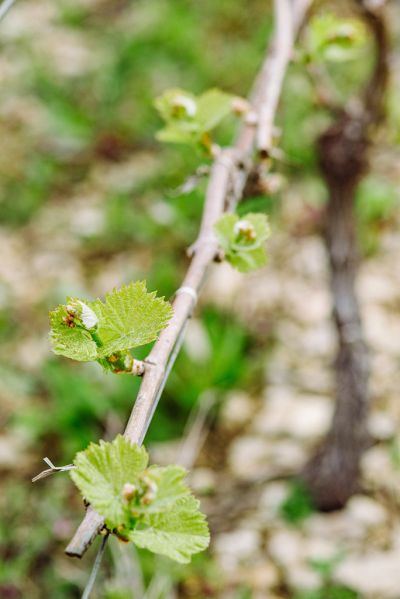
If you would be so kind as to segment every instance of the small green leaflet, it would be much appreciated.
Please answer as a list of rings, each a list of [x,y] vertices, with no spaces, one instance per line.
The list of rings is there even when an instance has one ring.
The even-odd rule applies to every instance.
[[[84,301],[84,304],[94,312],[98,319],[95,335],[81,326],[68,326],[65,322],[66,306],[60,306],[50,313],[51,332],[50,336],[54,352],[79,361],[101,360],[117,352],[124,351],[150,342],[157,338],[159,331],[165,327],[172,314],[172,307],[162,298],[157,298],[155,292],[148,293],[145,282],[134,282],[106,295],[105,303],[99,299],[92,301]],[[80,301],[75,298],[67,298],[67,304],[73,304]]]
[[[342,62],[356,58],[361,50],[366,46],[367,38],[366,30],[364,25],[361,21],[354,18],[345,18],[339,17],[331,13],[328,13],[315,16],[311,19],[307,28],[306,40],[308,57],[312,60],[323,60],[335,62]]]
[[[191,495],[178,500],[172,507],[162,512],[146,514],[141,525],[130,533],[129,538],[138,546],[168,557],[182,563],[189,563],[192,554],[205,550],[209,543],[209,532],[205,517],[199,510],[199,502]]]
[[[240,218],[237,214],[224,214],[215,225],[216,234],[220,245],[225,254],[226,259],[237,269],[241,272],[248,272],[266,265],[267,257],[265,247],[265,241],[269,237],[270,231],[266,215],[259,213],[249,213]]]
[[[193,145],[199,144],[204,145],[208,143],[207,134],[219,124],[228,114],[232,113],[232,103],[235,97],[215,88],[207,91],[200,96],[196,96],[182,89],[170,89],[155,100],[155,107],[167,125],[157,133],[157,137],[160,141]]]
[[[77,454],[74,461],[75,468],[69,474],[83,495],[104,518],[108,528],[122,539],[130,540],[140,547],[162,554],[182,563],[189,562],[192,554],[203,550],[209,545],[209,532],[205,517],[199,510],[199,503],[192,495],[184,480],[187,473],[184,468],[174,465],[163,467],[155,466],[147,467],[148,457],[146,450],[120,435],[111,443],[100,441],[99,445],[92,443],[88,449]]]

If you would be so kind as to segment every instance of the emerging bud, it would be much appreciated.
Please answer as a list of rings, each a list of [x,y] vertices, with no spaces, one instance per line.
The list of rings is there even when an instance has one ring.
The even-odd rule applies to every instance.
[[[83,303],[84,302],[78,301],[82,308],[81,309],[80,319],[86,329],[90,330],[96,328],[98,324],[98,318],[94,311],[90,307]]]
[[[231,103],[231,108],[234,114],[240,116],[244,115],[248,113],[251,107],[251,106],[248,101],[241,97],[234,97]]]
[[[72,304],[68,304],[66,307],[67,314],[73,317],[79,317],[81,312],[81,311],[78,306]]]
[[[131,372],[133,367],[134,361],[133,356],[128,352],[125,356],[123,361],[126,372]]]
[[[143,480],[143,484],[145,488],[145,492],[140,501],[143,505],[147,505],[151,503],[155,500],[157,494],[158,488],[157,484],[149,477],[145,475],[142,479]]]
[[[68,314],[62,318],[62,320],[66,326],[67,326],[70,328],[74,328],[75,326],[75,322],[74,317]]]
[[[69,304],[65,306],[66,315],[62,319],[65,325],[73,329],[79,321],[81,311],[80,307],[75,303]]]
[[[122,490],[122,496],[125,500],[130,501],[137,493],[137,487],[134,485],[130,483],[125,483]]]
[[[178,94],[173,98],[172,105],[172,115],[178,117],[184,116],[192,118],[196,115],[197,109],[197,105],[195,101],[191,98],[182,94]]]
[[[133,375],[137,376],[141,376],[144,374],[145,368],[144,362],[139,360],[133,359],[132,362],[130,369]]]
[[[234,226],[234,232],[236,239],[240,240],[240,239],[248,241],[255,241],[257,235],[253,225],[249,221],[245,220],[239,220]]]

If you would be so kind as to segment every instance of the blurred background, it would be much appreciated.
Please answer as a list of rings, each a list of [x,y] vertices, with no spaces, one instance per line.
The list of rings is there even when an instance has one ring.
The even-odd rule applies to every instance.
[[[206,160],[199,153],[176,146],[161,146],[153,136],[161,125],[152,101],[167,88],[179,86],[198,94],[213,86],[240,95],[247,95],[273,27],[271,5],[261,0],[40,0],[18,0],[0,25],[0,425],[0,598],[80,598],[96,551],[93,547],[82,562],[65,557],[63,550],[83,515],[82,501],[67,474],[59,474],[33,485],[30,479],[45,467],[41,459],[47,455],[57,466],[70,463],[75,453],[100,438],[111,439],[124,428],[139,383],[128,376],[105,375],[97,364],[76,363],[51,354],[48,341],[48,311],[70,295],[91,299],[134,279],[147,279],[148,287],[169,298],[179,285],[187,264],[185,249],[196,237],[207,178],[183,185]],[[371,410],[367,424],[372,441],[362,460],[362,488],[340,512],[318,513],[296,477],[329,427],[333,410],[336,334],[332,323],[328,265],[320,232],[326,190],[317,166],[315,140],[333,118],[317,101],[313,84],[299,58],[289,69],[277,123],[281,129],[280,150],[263,193],[252,195],[238,211],[267,211],[272,227],[267,268],[245,276],[225,264],[213,267],[181,353],[172,372],[146,440],[154,462],[169,463],[181,458],[192,468],[190,481],[210,519],[212,547],[186,567],[111,541],[92,597],[100,599],[220,598],[225,599],[395,599],[400,597],[400,399],[400,280],[399,191],[400,89],[398,84],[400,35],[399,6],[392,1],[387,8],[392,46],[390,58],[392,77],[387,93],[387,121],[374,138],[373,167],[357,188],[356,211],[363,262],[357,282],[367,341],[371,351]],[[342,102],[358,91],[373,65],[373,50],[368,40],[359,57],[329,65],[329,75]],[[315,2],[315,11],[348,16],[351,2]],[[218,129],[218,142],[229,145],[238,124],[232,117]]]

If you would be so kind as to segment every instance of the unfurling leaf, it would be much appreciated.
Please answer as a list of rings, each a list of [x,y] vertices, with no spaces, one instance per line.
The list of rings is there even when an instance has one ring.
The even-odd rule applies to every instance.
[[[197,112],[195,118],[198,121],[203,132],[209,132],[219,124],[222,120],[224,118],[233,111],[232,104],[235,96],[226,93],[216,88],[208,90],[198,97],[197,104]]]
[[[105,366],[104,359],[109,359],[122,364],[128,356],[127,350],[154,341],[161,329],[165,327],[172,314],[172,307],[162,298],[158,298],[155,293],[148,293],[144,282],[135,282],[107,294],[104,302],[99,299],[92,301],[84,301],[69,297],[66,306],[60,306],[50,313],[51,332],[50,336],[54,352],[79,361],[99,360]]]
[[[178,88],[174,88],[165,91],[162,95],[156,98],[154,104],[160,115],[166,122],[173,121],[194,119],[197,112],[197,101],[196,96],[184,90]]]
[[[155,107],[167,125],[157,133],[157,137],[160,141],[192,145],[199,145],[208,149],[211,144],[208,134],[213,129],[229,114],[234,112],[234,103],[235,97],[218,89],[210,89],[198,97],[181,89],[170,89],[155,100]]]
[[[164,467],[155,466],[147,467],[148,455],[144,448],[132,443],[120,435],[111,443],[100,441],[99,445],[91,444],[88,449],[77,454],[71,476],[83,495],[104,518],[108,528],[121,539],[131,541],[140,547],[162,554],[181,562],[188,562],[192,554],[205,549],[209,542],[209,530],[204,516],[199,510],[199,503],[192,495],[184,481],[186,474],[185,469],[175,465]]]
[[[224,214],[215,225],[215,229],[219,243],[225,254],[226,259],[236,268],[242,272],[247,272],[265,266],[267,258],[265,248],[265,242],[269,235],[269,227],[266,215],[258,213],[250,213],[240,218],[235,214]]]

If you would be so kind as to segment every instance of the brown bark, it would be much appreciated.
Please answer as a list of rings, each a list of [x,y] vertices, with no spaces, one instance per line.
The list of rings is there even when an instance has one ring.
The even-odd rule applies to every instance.
[[[360,310],[355,288],[359,259],[356,230],[357,226],[355,214],[355,194],[358,183],[369,168],[368,155],[371,127],[379,123],[383,115],[383,99],[387,81],[387,34],[382,14],[363,8],[364,17],[374,36],[377,60],[371,77],[364,91],[357,114],[344,110],[337,118],[336,122],[321,135],[318,141],[318,151],[320,168],[329,193],[324,226],[324,239],[330,265],[333,306],[333,316],[337,331],[338,347],[335,365],[336,399],[335,410],[329,433],[304,470],[303,476],[317,508],[323,510],[340,509],[358,489],[361,457],[368,443],[367,422],[369,401],[368,378],[368,351],[364,341]]]
[[[338,336],[338,349],[335,366],[336,386],[336,407],[330,431],[305,470],[304,476],[317,508],[328,510],[341,507],[356,490],[359,473],[360,458],[367,442],[366,423],[368,408],[368,357],[362,329],[359,306],[355,290],[355,281],[358,268],[358,254],[354,208],[354,195],[357,184],[366,169],[367,142],[360,123],[347,115],[342,115],[341,119],[319,138],[319,155],[321,169],[329,190],[329,197],[325,215],[324,238],[331,269],[331,286],[333,302],[333,314]]]

